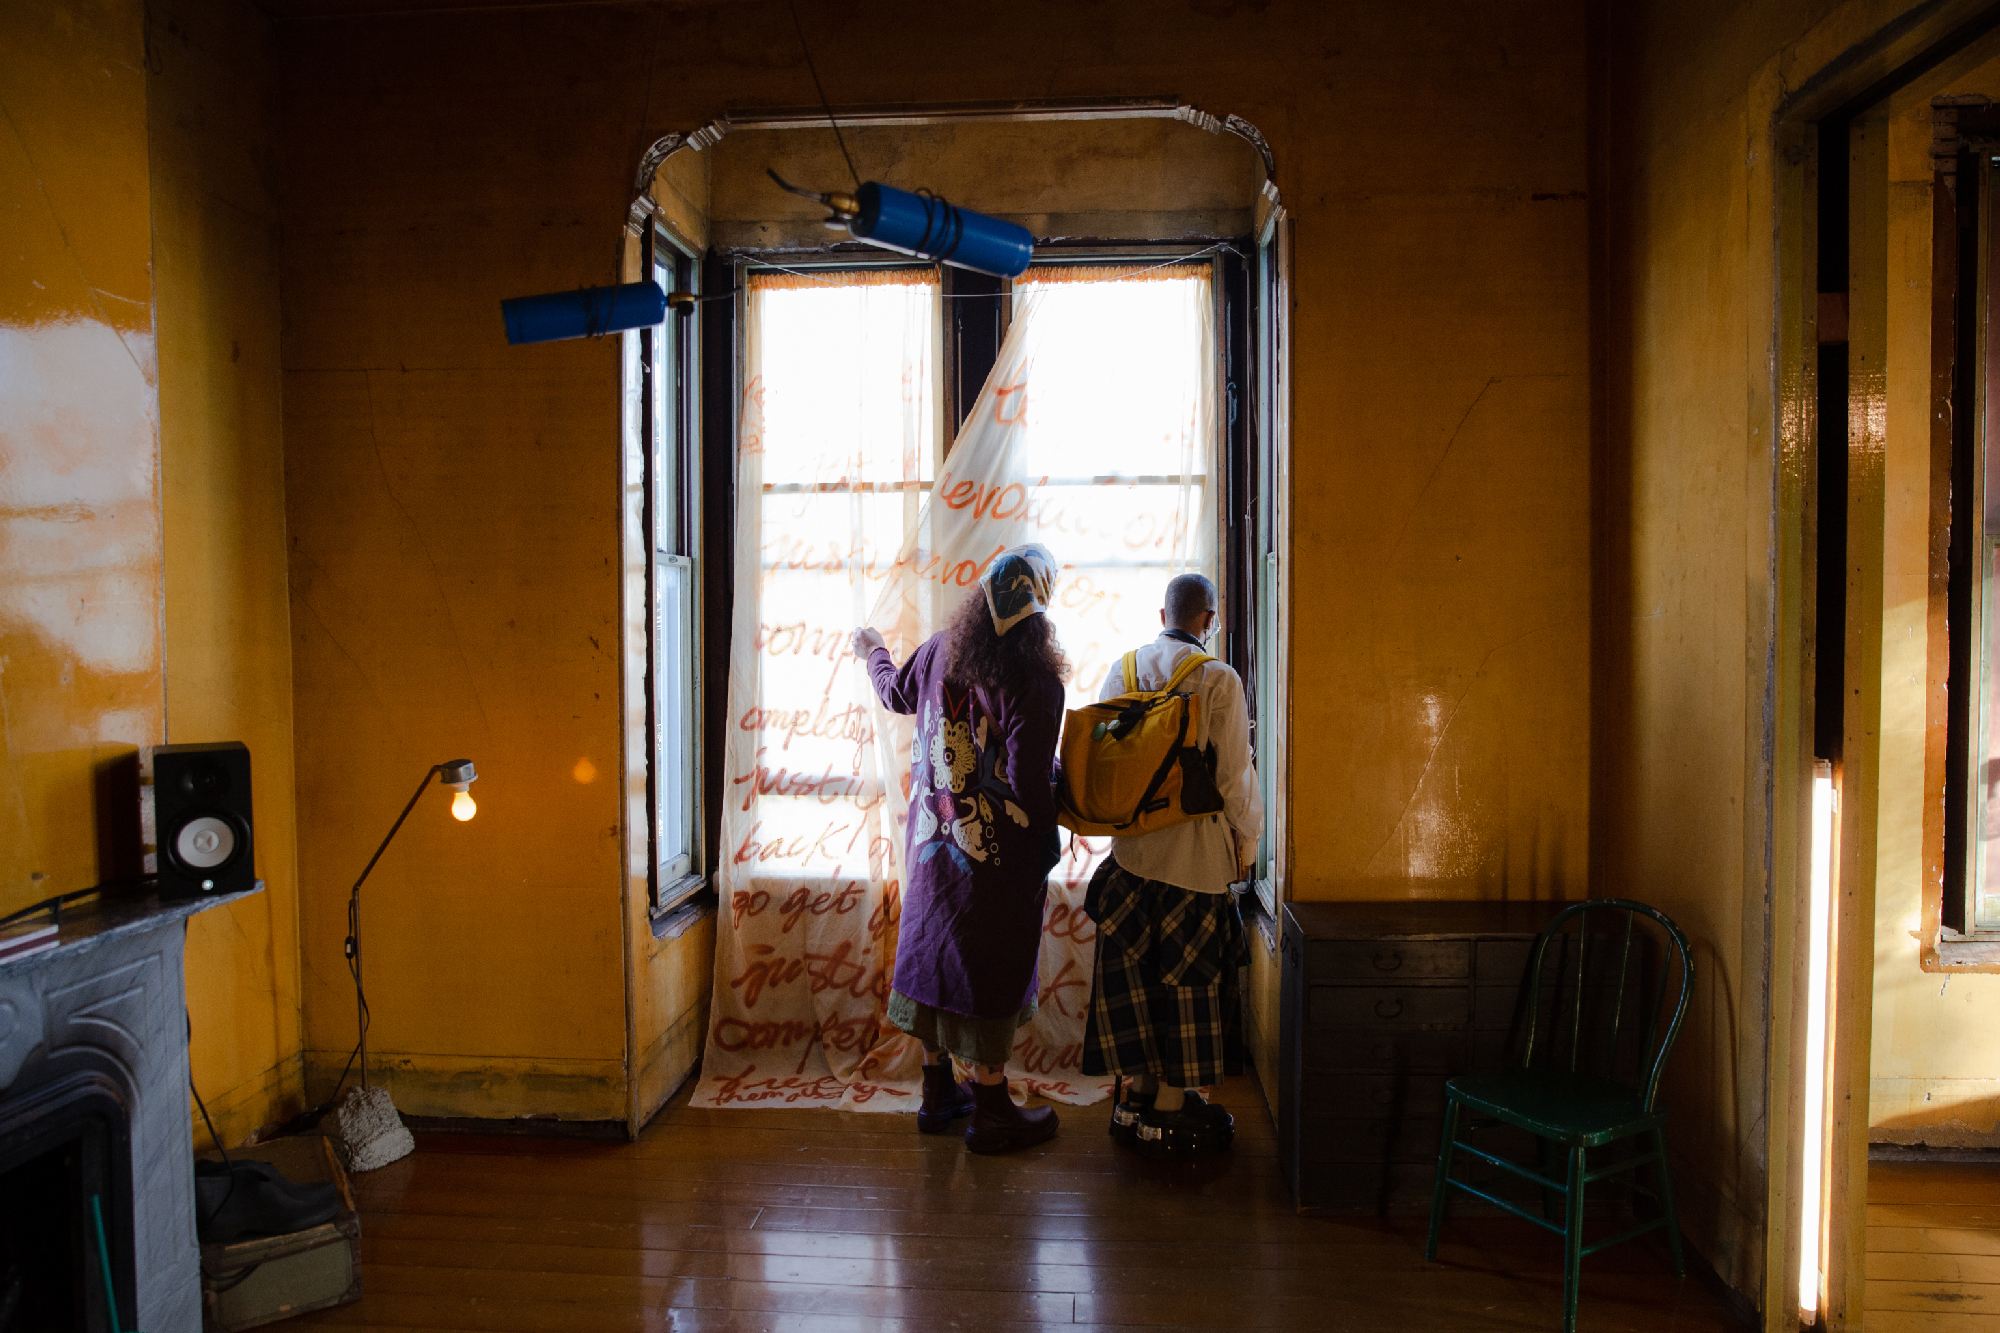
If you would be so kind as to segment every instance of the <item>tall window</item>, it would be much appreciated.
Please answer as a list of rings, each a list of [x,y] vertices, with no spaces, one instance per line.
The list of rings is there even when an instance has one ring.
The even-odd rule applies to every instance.
[[[1165,581],[1176,572],[1214,568],[1220,381],[1211,265],[1159,260],[1035,268],[1007,288],[973,283],[964,298],[986,304],[980,322],[952,314],[951,362],[958,433],[945,445],[947,304],[962,297],[930,267],[746,271],[740,425],[737,441],[733,603],[718,891],[717,983],[704,1097],[864,1102],[909,1054],[883,1017],[900,918],[915,719],[882,711],[849,649],[853,627],[873,623],[903,657],[978,591],[979,572],[1005,545],[1039,540],[1062,566],[1051,616],[1071,664],[1070,703],[1094,696],[1120,655],[1155,638]],[[1049,880],[1035,1017],[1015,1038],[1013,1066],[1057,1096],[1075,1097],[1093,930],[1083,907],[1084,882],[1109,843],[1077,840]],[[1005,333],[982,366],[974,364],[967,331],[986,320]]]
[[[697,332],[695,322],[670,313],[664,323],[641,334],[646,443],[645,522],[650,538],[650,706],[653,747],[650,800],[653,841],[653,907],[656,914],[672,910],[703,887],[704,873],[698,806],[702,692],[694,665],[699,655],[699,457],[694,372]],[[655,234],[648,249],[651,275],[666,291],[695,289],[697,266],[663,235]]]

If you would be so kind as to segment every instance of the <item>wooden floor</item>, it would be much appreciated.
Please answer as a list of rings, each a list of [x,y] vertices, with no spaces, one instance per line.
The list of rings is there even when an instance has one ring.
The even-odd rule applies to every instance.
[[[1105,1133],[1109,1106],[1062,1110],[1063,1132],[1053,1145],[1004,1158],[972,1157],[955,1137],[920,1137],[910,1117],[808,1110],[692,1111],[680,1097],[633,1145],[420,1134],[415,1155],[355,1180],[363,1218],[365,1299],[298,1322],[430,1330],[883,1330],[1072,1328],[1428,1330],[1552,1330],[1560,1325],[1559,1240],[1523,1224],[1482,1218],[1451,1222],[1439,1264],[1422,1263],[1423,1219],[1351,1220],[1298,1217],[1277,1175],[1271,1126],[1255,1082],[1234,1079],[1218,1097],[1236,1113],[1240,1135],[1231,1154],[1200,1164],[1151,1164],[1115,1147]],[[1719,1330],[1739,1327],[1700,1278],[1673,1279],[1662,1249],[1648,1240],[1586,1260],[1583,1330]]]
[[[2000,1333],[2000,1166],[1876,1162],[1869,1170],[1868,1205],[1866,1326],[1870,1333]]]

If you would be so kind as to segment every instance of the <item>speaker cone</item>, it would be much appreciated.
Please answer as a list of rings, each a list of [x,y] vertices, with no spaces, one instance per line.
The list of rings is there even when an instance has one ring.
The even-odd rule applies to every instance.
[[[190,820],[177,833],[174,844],[175,857],[190,869],[211,870],[226,864],[235,854],[238,839],[235,831],[227,821],[211,815],[203,815]]]

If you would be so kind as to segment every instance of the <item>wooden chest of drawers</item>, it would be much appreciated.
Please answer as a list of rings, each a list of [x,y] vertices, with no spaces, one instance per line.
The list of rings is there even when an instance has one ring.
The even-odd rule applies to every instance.
[[[1278,1123],[1281,1166],[1298,1205],[1351,1212],[1419,1212],[1427,1210],[1441,1128],[1444,1081],[1459,1073],[1501,1067],[1517,1056],[1526,1012],[1523,977],[1534,938],[1564,904],[1477,902],[1288,903],[1282,921]]]

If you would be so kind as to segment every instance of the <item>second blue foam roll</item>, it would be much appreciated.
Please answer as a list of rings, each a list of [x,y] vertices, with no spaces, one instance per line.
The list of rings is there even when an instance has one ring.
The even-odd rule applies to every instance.
[[[1031,264],[1033,235],[1018,225],[950,205],[939,199],[909,193],[872,182],[862,185],[855,194],[861,210],[849,227],[856,239],[995,276],[1016,277]]]

